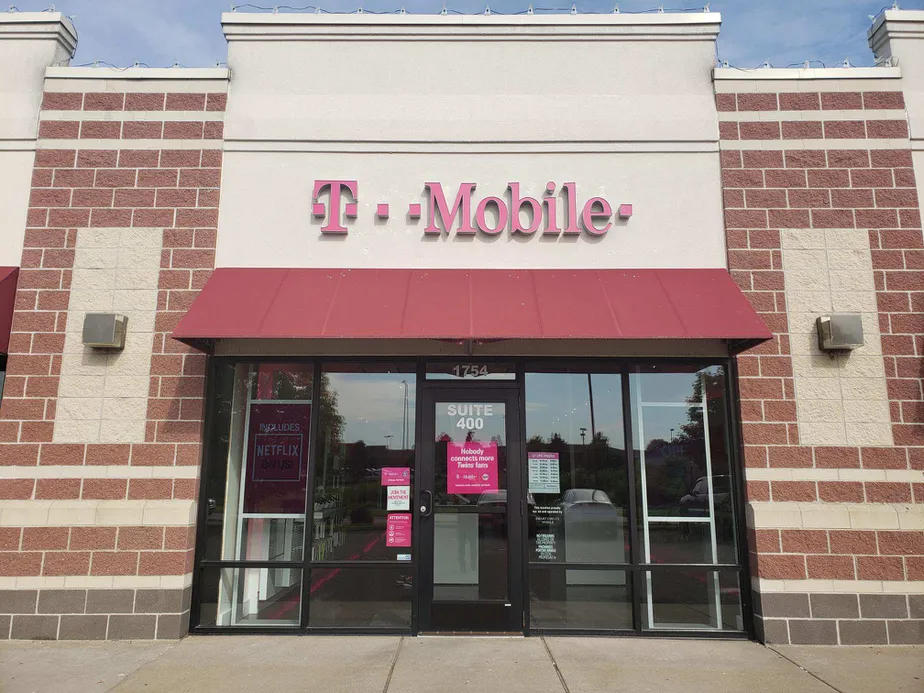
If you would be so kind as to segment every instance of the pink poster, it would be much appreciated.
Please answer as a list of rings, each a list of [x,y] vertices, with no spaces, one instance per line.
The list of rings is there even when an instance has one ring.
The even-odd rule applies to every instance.
[[[406,467],[383,467],[381,471],[381,486],[389,486],[393,485],[406,486],[410,485],[410,468]]]
[[[412,535],[412,515],[408,513],[393,513],[387,515],[386,547],[410,547]]]
[[[498,454],[497,443],[465,442],[465,443],[447,443],[447,493],[456,494],[471,494],[498,490]]]
[[[307,482],[307,447],[311,404],[284,404],[254,403],[250,408],[245,486],[244,511],[254,513],[305,513],[305,494]]]

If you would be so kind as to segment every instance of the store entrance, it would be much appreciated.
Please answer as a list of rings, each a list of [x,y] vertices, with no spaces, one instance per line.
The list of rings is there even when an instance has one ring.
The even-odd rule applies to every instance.
[[[423,389],[422,398],[422,422],[417,511],[420,533],[419,632],[522,632],[524,628],[523,607],[522,529],[525,513],[521,465],[522,441],[519,395],[515,387],[474,387],[466,382]]]

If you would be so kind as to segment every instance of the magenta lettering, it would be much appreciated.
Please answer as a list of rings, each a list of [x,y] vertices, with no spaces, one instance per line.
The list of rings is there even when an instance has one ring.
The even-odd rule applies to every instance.
[[[321,227],[322,233],[332,233],[343,234],[347,233],[347,228],[341,224],[341,210],[340,203],[342,191],[348,191],[352,196],[353,202],[346,205],[345,216],[349,218],[357,217],[357,205],[358,185],[357,181],[337,180],[315,180],[313,195],[314,200],[313,211],[314,216],[324,218],[326,212],[327,224]],[[329,189],[329,203],[326,211],[323,203],[317,201],[320,195],[325,189]]]

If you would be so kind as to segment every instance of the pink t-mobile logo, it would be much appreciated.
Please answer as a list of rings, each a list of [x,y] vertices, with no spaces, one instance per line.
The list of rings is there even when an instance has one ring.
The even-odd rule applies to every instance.
[[[351,195],[353,201],[346,204],[343,213],[346,218],[352,219],[357,217],[358,181],[336,180],[316,180],[314,184],[312,213],[315,218],[327,218],[327,224],[320,228],[323,233],[347,234],[347,228],[341,224],[341,195],[345,191]],[[329,203],[327,207],[319,200],[320,194],[329,188]]]

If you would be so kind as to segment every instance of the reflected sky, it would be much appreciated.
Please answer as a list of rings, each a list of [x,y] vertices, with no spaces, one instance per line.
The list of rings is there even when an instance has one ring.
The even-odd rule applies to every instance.
[[[353,373],[328,373],[330,388],[338,395],[338,412],[344,419],[343,443],[353,443],[361,440],[368,445],[387,445],[393,449],[399,449],[401,445],[404,398],[405,388],[401,381],[408,382],[408,439],[407,448],[412,448],[414,443],[416,402],[416,375],[409,373],[381,374]]]

